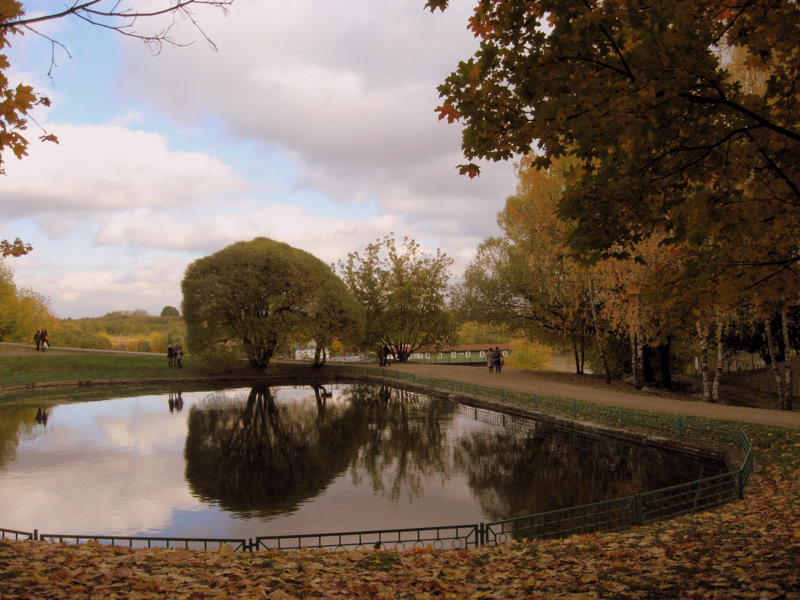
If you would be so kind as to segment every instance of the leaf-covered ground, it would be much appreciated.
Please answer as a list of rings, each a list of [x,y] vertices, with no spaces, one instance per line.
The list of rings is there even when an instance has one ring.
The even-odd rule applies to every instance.
[[[0,600],[49,598],[92,599],[137,598],[185,598],[189,599],[266,598],[281,600],[296,598],[454,599],[505,598],[606,598],[791,599],[800,596],[800,432],[761,427],[747,427],[758,453],[758,467],[744,500],[714,510],[616,534],[580,535],[565,540],[519,543],[461,551],[439,551],[428,548],[398,552],[378,550],[322,553],[313,551],[237,553],[226,547],[212,552],[155,549],[135,550],[91,544],[72,546],[51,543],[0,541]]]

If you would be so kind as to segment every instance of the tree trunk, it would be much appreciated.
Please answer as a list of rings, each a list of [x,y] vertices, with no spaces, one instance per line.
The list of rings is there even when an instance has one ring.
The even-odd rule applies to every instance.
[[[642,362],[644,375],[644,379],[646,384],[655,384],[656,380],[655,376],[650,359],[651,353],[649,347],[643,346]]]
[[[665,389],[672,390],[671,374],[670,357],[671,337],[668,337],[666,343],[660,343],[658,347],[659,357],[661,365],[661,384]]]
[[[781,312],[781,319],[784,347],[784,377],[785,393],[783,403],[781,409],[789,411],[793,410],[794,389],[792,365],[789,358],[790,342],[788,319],[788,312],[785,307]]]
[[[576,374],[581,374],[581,364],[579,354],[578,346],[574,336],[574,334],[571,338],[572,345],[575,362]]]
[[[771,326],[770,320],[768,317],[765,321],[765,327],[768,352],[770,357],[771,367],[776,380],[779,403],[781,407],[786,406],[786,395],[781,374],[779,369]]]
[[[312,368],[318,368],[323,366],[326,362],[326,352],[322,344],[317,344],[315,351],[315,355],[314,360],[312,364]]]
[[[630,333],[631,345],[631,355],[634,386],[636,390],[641,390],[644,386],[643,352],[643,346],[641,342],[641,334],[634,330]]]
[[[716,336],[717,362],[713,384],[712,393],[712,402],[719,402],[719,387],[724,365],[724,351],[722,339],[723,328],[722,319],[717,317],[716,324]]]
[[[590,295],[590,301],[592,312],[593,323],[598,350],[603,366],[605,374],[605,382],[610,385],[611,382],[611,375],[605,352],[604,346],[599,328],[598,328],[596,304],[594,300],[594,296],[592,283],[590,279],[589,285]]]
[[[708,402],[714,402],[711,392],[711,383],[708,370],[708,333],[706,327],[699,321],[696,326],[700,343],[701,353],[700,364],[703,386],[703,401]]]

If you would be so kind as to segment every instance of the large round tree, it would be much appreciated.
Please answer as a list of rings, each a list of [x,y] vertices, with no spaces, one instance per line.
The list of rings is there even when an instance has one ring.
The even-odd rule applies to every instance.
[[[348,334],[338,328],[353,327],[360,322],[357,314],[348,319],[324,319],[330,328],[319,332],[319,324],[325,314],[352,313],[353,301],[339,294],[330,294],[331,287],[344,289],[329,266],[307,252],[267,238],[257,238],[251,241],[235,243],[211,255],[193,262],[187,269],[182,284],[184,317],[187,329],[187,343],[193,352],[209,358],[236,353],[244,354],[252,367],[265,368],[279,347],[295,338],[307,338],[312,330],[315,337],[329,338]]]

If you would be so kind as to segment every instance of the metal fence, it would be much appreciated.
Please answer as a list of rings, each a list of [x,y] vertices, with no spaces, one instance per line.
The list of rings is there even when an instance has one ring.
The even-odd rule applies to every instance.
[[[358,377],[389,379],[432,389],[524,406],[538,411],[625,428],[641,429],[693,440],[709,440],[738,447],[744,456],[741,466],[732,472],[623,498],[495,522],[434,527],[271,536],[263,536],[247,539],[145,537],[42,534],[0,528],[0,538],[42,540],[75,543],[90,541],[141,548],[161,547],[167,548],[207,549],[226,544],[238,551],[255,551],[265,549],[290,550],[304,548],[333,549],[358,549],[377,548],[400,549],[430,545],[435,548],[469,548],[521,539],[564,537],[578,533],[615,531],[714,507],[742,496],[753,467],[753,449],[748,437],[742,428],[696,420],[600,406],[585,402],[549,397],[473,384],[374,368],[348,366],[336,369],[337,373]],[[535,424],[513,416],[500,414],[489,416],[490,412],[464,406],[463,411],[516,428],[535,428]],[[8,378],[0,379],[0,386],[5,385]]]

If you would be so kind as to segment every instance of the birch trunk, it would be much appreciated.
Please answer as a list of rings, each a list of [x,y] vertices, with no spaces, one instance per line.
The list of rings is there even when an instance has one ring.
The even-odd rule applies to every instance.
[[[719,390],[720,382],[724,366],[724,357],[722,337],[723,331],[723,325],[721,317],[716,319],[716,336],[717,362],[713,384],[712,395],[712,402],[719,402]]]
[[[590,301],[592,313],[593,323],[598,350],[603,366],[605,374],[605,382],[610,385],[611,382],[611,375],[609,366],[607,360],[601,334],[598,326],[596,304],[594,298],[593,286],[590,279],[589,285],[590,295]]]
[[[777,354],[775,348],[773,335],[769,318],[765,319],[765,326],[767,341],[768,352],[770,357],[771,367],[776,380],[779,404],[782,408],[786,402],[786,396],[783,384],[783,379],[779,370],[776,357]]]
[[[700,343],[701,352],[700,361],[700,367],[702,376],[703,388],[703,401],[708,402],[713,402],[711,391],[711,384],[708,369],[708,339],[706,327],[699,321],[696,326]]]
[[[783,335],[785,360],[784,363],[784,376],[785,394],[782,406],[782,410],[793,411],[794,390],[793,373],[792,364],[789,358],[790,339],[789,335],[788,312],[785,308],[781,312],[782,333]]]

